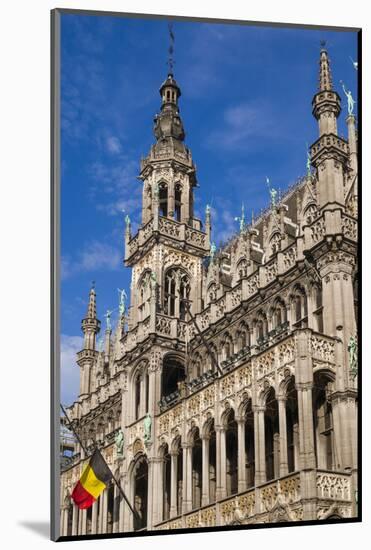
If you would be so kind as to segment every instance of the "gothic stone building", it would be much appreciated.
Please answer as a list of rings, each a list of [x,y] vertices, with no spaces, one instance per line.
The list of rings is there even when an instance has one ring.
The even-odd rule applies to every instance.
[[[296,521],[357,517],[357,373],[349,357],[349,341],[357,333],[357,139],[354,115],[347,116],[348,139],[338,136],[337,119],[341,112],[341,99],[333,87],[327,50],[321,49],[319,88],[312,101],[313,114],[319,125],[319,137],[310,148],[311,170],[250,225],[241,225],[241,231],[216,253],[211,245],[211,215],[208,207],[204,226],[194,215],[194,190],[197,185],[196,170],[190,151],[184,143],[185,134],[178,106],[181,91],[171,73],[160,88],[162,104],[154,125],[155,144],[141,162],[139,178],[143,181],[142,223],[134,236],[128,219],[125,232],[125,265],[132,268],[130,307],[113,332],[106,328],[104,350],[96,349],[96,336],[100,330],[94,288],[90,293],[88,311],[82,322],[84,345],[76,360],[80,371],[80,395],[67,411],[88,451],[97,443],[138,515],[134,518],[114,483],[106,489],[89,510],[80,511],[71,503],[70,494],[84,466],[84,451],[77,445],[71,461],[64,461],[61,477],[61,536]],[[121,428],[125,447],[119,449],[115,437]]]

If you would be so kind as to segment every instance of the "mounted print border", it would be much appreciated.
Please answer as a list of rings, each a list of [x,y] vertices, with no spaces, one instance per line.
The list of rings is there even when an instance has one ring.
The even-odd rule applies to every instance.
[[[361,117],[361,29],[57,9],[51,12],[52,46],[51,86],[52,104],[52,356],[51,507],[52,539],[58,541],[351,522],[361,521],[360,415],[357,407],[361,387],[359,270],[360,265]]]

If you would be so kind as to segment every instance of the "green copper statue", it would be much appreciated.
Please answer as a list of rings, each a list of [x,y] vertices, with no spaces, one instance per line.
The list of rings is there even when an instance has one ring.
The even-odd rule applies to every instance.
[[[121,458],[124,456],[124,434],[121,428],[120,427],[115,436],[115,443],[117,452],[117,456]]]
[[[151,430],[152,422],[151,415],[147,412],[143,422],[144,430],[144,443],[147,444],[151,442]]]
[[[266,181],[269,189],[271,201],[271,205],[272,209],[274,209],[276,205],[277,190],[274,188],[270,186],[270,181],[268,177],[266,177]]]
[[[106,330],[111,330],[111,315],[113,312],[114,311],[107,310],[106,315],[105,313],[106,323]]]
[[[129,215],[127,214],[125,217],[125,222],[127,230],[128,228],[129,227],[131,222],[130,219]]]
[[[356,337],[352,336],[351,335],[349,342],[348,348],[349,354],[349,360],[350,374],[353,379],[357,376],[358,370],[358,346]]]
[[[234,217],[235,221],[239,221],[240,223],[240,233],[242,233],[244,231],[245,227],[245,219],[244,208],[244,204],[242,204],[241,215],[240,217]]]
[[[341,80],[340,82],[341,82],[344,93],[346,95],[348,102],[348,115],[352,115],[353,113],[355,103],[356,103],[352,96],[351,92],[349,89],[347,92],[344,84]]]
[[[211,262],[213,262],[216,251],[216,246],[214,242],[212,242],[210,248],[210,256]]]
[[[306,162],[307,176],[311,176],[311,159],[310,152],[308,146],[307,147],[307,158]]]
[[[120,298],[119,307],[119,312],[121,318],[125,313],[126,307],[126,303],[127,295],[124,289],[122,289],[122,290],[118,288],[117,290],[118,290]]]

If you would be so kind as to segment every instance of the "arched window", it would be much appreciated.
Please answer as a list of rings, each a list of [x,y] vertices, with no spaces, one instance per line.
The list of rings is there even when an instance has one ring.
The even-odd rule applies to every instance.
[[[138,419],[140,415],[140,403],[141,383],[141,374],[136,377],[134,388],[135,386],[135,419]]]
[[[322,290],[319,286],[315,285],[313,288],[313,315],[315,324],[314,329],[318,332],[323,332],[323,313],[322,294]]]
[[[202,443],[200,438],[199,429],[196,427],[192,440],[192,477],[191,481],[192,485],[192,508],[195,509],[201,507],[202,487]]]
[[[151,285],[151,275],[150,271],[146,271],[142,276],[139,282],[138,289],[139,293],[138,300],[138,321],[142,321],[149,316],[150,312]]]
[[[181,207],[182,189],[180,184],[176,184],[175,189],[175,210],[174,215],[176,220],[180,222],[181,220]]]
[[[133,473],[134,483],[134,508],[137,513],[134,517],[134,530],[136,531],[145,528],[147,525],[147,514],[148,492],[148,464],[145,457],[141,456],[136,462]]]
[[[331,398],[331,394],[333,390],[333,383],[329,378],[326,373],[317,372],[314,376],[313,403],[314,411],[315,447],[316,452],[317,466],[318,469],[332,470],[340,468],[340,464],[336,464],[335,459],[335,452],[333,426],[333,420]]]
[[[227,471],[226,469],[227,476],[226,483],[227,495],[231,495],[237,493],[238,489],[237,460],[238,455],[237,430],[237,426],[233,409],[231,409],[226,420],[226,453]]]
[[[164,359],[162,371],[161,390],[161,396],[163,397],[170,396],[178,391],[178,383],[185,380],[185,369],[183,364],[178,359],[171,356],[168,356]]]
[[[162,182],[159,186],[159,212],[160,216],[167,217],[168,215],[168,188],[166,184]]]
[[[186,308],[184,300],[189,300],[190,290],[190,279],[187,273],[179,268],[171,268],[165,273],[164,310],[165,314],[174,317],[178,317],[184,321],[186,318]]]
[[[133,382],[134,398],[134,421],[144,416],[147,411],[148,413],[149,403],[149,377],[147,369],[145,365],[140,367],[134,376]]]
[[[267,396],[264,416],[265,428],[265,442],[266,476],[267,481],[279,477],[279,434],[278,411],[278,405],[275,394],[275,390],[271,387]]]
[[[294,312],[294,316],[295,322],[292,324],[297,328],[307,328],[308,324],[308,309],[307,296],[305,290],[301,287],[297,287],[295,294],[293,298]]]

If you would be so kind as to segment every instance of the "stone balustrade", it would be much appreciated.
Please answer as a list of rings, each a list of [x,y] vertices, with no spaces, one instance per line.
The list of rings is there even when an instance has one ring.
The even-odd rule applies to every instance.
[[[316,479],[317,493],[318,498],[327,500],[344,501],[350,502],[352,500],[351,495],[351,473],[340,473],[329,471],[318,470]]]

